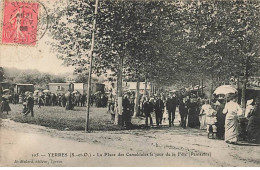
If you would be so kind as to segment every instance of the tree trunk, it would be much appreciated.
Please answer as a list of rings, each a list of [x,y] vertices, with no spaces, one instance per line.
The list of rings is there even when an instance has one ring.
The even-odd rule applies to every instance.
[[[212,102],[213,94],[213,73],[211,73],[211,79],[210,84],[211,82],[210,87],[210,104]]]
[[[242,89],[242,94],[241,103],[242,101],[243,114],[244,114],[246,106],[246,87],[248,79],[248,77],[249,76],[245,75],[243,80]]]
[[[247,55],[245,60],[244,73],[242,88],[241,101],[242,99],[241,103],[242,102],[243,115],[245,115],[246,101],[246,87],[248,80],[249,75],[250,63],[250,58],[251,54],[247,54],[245,53],[251,52],[253,47],[253,43],[250,43],[249,46],[249,48],[244,50],[245,54]]]
[[[122,78],[123,62],[123,57],[120,57],[119,62],[118,77],[118,98],[117,103],[118,101],[118,107],[117,111],[118,111],[115,116],[115,124],[123,126],[122,111],[123,113],[122,103],[123,95],[122,82]]]
[[[147,93],[147,78],[145,76],[145,81],[144,94],[146,97]]]
[[[202,85],[201,90],[201,95],[203,95],[203,85],[204,87],[203,82],[203,77],[201,81],[201,87]]]
[[[240,74],[238,74],[237,83],[238,97],[238,103],[242,103],[241,102],[240,89],[239,91],[240,87],[239,85],[240,81]]]
[[[242,104],[243,114],[245,114],[246,102],[246,87],[248,80],[248,62],[247,60],[246,65],[244,70],[244,74],[242,86],[241,103]]]
[[[139,104],[140,90],[140,82],[138,78],[137,80],[136,89],[135,102],[134,113],[133,117],[135,117],[139,116],[139,106],[140,102]]]
[[[244,75],[242,89],[242,94],[241,99],[243,111],[243,115],[245,115],[246,101],[246,86],[248,81],[248,77],[249,77],[248,71],[250,67],[250,56],[247,56],[246,59],[244,70]],[[253,46],[250,46],[250,50],[248,51],[251,51],[252,47]]]
[[[116,90],[115,103],[115,119],[114,124],[117,125],[118,123],[118,115],[117,117],[118,113],[118,77],[117,75],[116,86]]]
[[[199,79],[198,83],[197,96],[201,95],[200,94],[200,83],[201,83]]]

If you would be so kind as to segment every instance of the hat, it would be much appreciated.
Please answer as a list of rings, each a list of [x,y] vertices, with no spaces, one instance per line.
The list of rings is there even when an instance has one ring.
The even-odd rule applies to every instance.
[[[218,99],[220,100],[225,98],[223,96],[219,96]]]
[[[247,100],[247,105],[251,105],[253,103],[253,99],[249,100]]]

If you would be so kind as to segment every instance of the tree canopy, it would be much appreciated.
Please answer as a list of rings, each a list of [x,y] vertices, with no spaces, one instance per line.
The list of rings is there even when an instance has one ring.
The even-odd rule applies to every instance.
[[[167,85],[175,83],[182,83],[184,86],[188,81],[197,80],[203,76],[206,77],[214,76],[224,80],[228,79],[231,75],[244,74],[252,75],[259,72],[259,33],[260,11],[259,2],[251,0],[247,1],[224,1],[220,0],[208,1],[204,0],[192,1],[123,1],[101,1],[98,6],[97,25],[96,33],[97,37],[95,43],[94,72],[98,74],[105,73],[107,70],[118,71],[119,58],[124,58],[124,74],[136,78],[147,78],[152,82],[162,85]],[[54,50],[59,53],[58,57],[63,60],[66,64],[75,66],[77,71],[86,70],[89,61],[88,52],[89,54],[92,23],[94,16],[94,1],[89,1],[73,0],[66,6],[58,2],[55,9],[52,13],[51,18],[53,22],[51,26],[50,33],[55,40],[52,44]]]

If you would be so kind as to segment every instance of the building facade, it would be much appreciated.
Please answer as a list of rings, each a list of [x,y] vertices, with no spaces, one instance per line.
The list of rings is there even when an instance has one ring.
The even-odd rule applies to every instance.
[[[72,92],[74,89],[74,84],[72,83],[49,83],[47,86],[51,93],[64,93],[68,91]]]

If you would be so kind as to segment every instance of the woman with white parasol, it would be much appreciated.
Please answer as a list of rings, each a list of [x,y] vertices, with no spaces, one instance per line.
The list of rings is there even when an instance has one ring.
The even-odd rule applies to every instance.
[[[238,142],[239,128],[239,121],[238,117],[242,115],[242,109],[237,102],[237,90],[233,87],[229,85],[224,85],[217,88],[214,93],[217,95],[222,94],[226,95],[227,99],[226,97],[227,102],[223,110],[223,114],[226,114],[225,123],[225,142],[228,143],[235,144]]]

